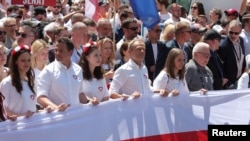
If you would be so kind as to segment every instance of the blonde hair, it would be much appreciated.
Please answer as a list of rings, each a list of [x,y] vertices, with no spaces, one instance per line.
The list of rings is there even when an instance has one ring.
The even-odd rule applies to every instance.
[[[0,50],[3,49],[4,49],[4,50],[7,54],[8,49],[7,48],[3,42],[0,42]]]
[[[110,42],[112,46],[112,52],[110,56],[108,57],[108,61],[107,59],[109,65],[113,68],[115,63],[114,61],[115,61],[114,57],[115,53],[115,46],[113,42],[110,38],[106,37],[102,38],[104,39],[101,39],[97,42],[98,46],[102,53],[104,43],[106,42]]]
[[[162,41],[168,41],[173,39],[169,39],[169,37],[170,35],[168,34],[173,34],[174,37],[175,29],[175,25],[170,23],[171,24],[167,24],[164,29],[162,33],[161,40]]]
[[[38,39],[34,41],[31,46],[31,55],[32,53],[31,58],[31,64],[32,68],[36,68],[37,64],[36,59],[36,54],[44,48],[48,48],[48,47],[47,43],[43,40],[42,39]],[[44,66],[46,65],[45,63]]]

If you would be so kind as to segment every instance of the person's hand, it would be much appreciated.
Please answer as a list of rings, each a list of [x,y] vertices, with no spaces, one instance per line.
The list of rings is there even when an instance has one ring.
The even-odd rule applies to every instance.
[[[203,88],[201,89],[200,90],[200,94],[202,95],[206,95],[207,91],[208,90]]]
[[[228,79],[227,78],[223,78],[222,81],[222,86],[224,86],[228,81]]]
[[[25,117],[28,118],[32,116],[35,112],[33,112],[29,110],[25,113]]]
[[[171,91],[173,97],[174,96],[178,96],[179,94],[179,90],[175,89]]]
[[[142,95],[138,92],[136,90],[133,94],[132,92],[132,96],[135,98],[138,98]]]
[[[63,103],[61,104],[57,107],[58,111],[60,111],[61,112],[66,110],[70,105],[71,104],[67,104]]]
[[[124,94],[123,93],[121,97],[123,101],[127,100],[129,97],[129,95]]]
[[[104,77],[107,79],[112,79],[114,74],[114,70],[113,69],[109,71],[104,74]]]
[[[92,100],[91,98],[90,101],[92,104],[93,105],[98,105],[100,103],[95,96]]]
[[[165,90],[164,91],[163,89],[159,91],[159,94],[164,97],[168,96],[169,93]]]
[[[16,120],[18,116],[16,115],[10,115],[12,116],[7,115],[7,119],[11,120],[12,121],[16,121]]]

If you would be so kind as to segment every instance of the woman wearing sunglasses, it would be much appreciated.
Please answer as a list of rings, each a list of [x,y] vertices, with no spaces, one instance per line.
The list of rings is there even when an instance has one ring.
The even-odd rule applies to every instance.
[[[194,22],[198,16],[199,15],[206,15],[205,12],[203,5],[203,3],[199,2],[195,2],[191,5],[190,9],[191,7],[191,13],[192,14],[188,15],[187,19],[188,19],[192,22]]]

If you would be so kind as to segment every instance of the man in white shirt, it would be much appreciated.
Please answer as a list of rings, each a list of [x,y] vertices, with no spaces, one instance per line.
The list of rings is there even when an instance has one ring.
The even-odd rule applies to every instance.
[[[63,111],[70,105],[76,105],[82,103],[87,103],[87,99],[83,92],[83,84],[82,86],[83,76],[81,67],[71,61],[70,58],[73,52],[74,46],[72,42],[68,38],[62,37],[57,40],[55,46],[55,58],[56,60],[44,68],[38,77],[37,88],[37,101],[42,107],[54,110],[58,109],[59,111]]]
[[[130,55],[130,57],[129,61],[120,67],[116,70],[112,81],[110,87],[109,91],[111,98],[121,98],[125,99],[129,97],[130,96],[132,96],[136,98],[140,97],[141,94],[149,94],[153,92],[152,88],[150,85],[150,81],[148,77],[148,71],[146,67],[143,63],[143,62],[145,55],[145,44],[143,40],[135,38],[135,39],[130,42],[128,47]]]
[[[245,55],[246,57],[249,53],[250,55],[250,14],[247,14],[243,16],[242,19],[242,23],[244,28],[243,29],[240,34],[240,35],[244,40],[245,51]]]

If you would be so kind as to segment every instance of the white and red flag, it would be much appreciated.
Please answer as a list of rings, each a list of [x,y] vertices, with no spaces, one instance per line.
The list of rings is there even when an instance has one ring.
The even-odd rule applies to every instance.
[[[98,19],[98,0],[85,0],[85,16],[89,18],[94,19],[96,22]]]

